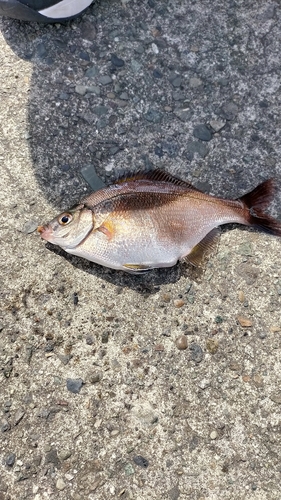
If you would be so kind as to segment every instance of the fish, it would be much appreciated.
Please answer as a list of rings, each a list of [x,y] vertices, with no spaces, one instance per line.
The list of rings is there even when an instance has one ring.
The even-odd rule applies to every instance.
[[[241,197],[233,200],[216,197],[201,191],[188,182],[173,176],[164,170],[158,169],[117,180],[114,184],[92,193],[75,206],[61,213],[45,225],[37,227],[42,239],[64,249],[67,253],[81,257],[106,267],[136,274],[146,272],[154,268],[170,267],[183,260],[195,266],[200,266],[206,256],[217,244],[220,226],[229,223],[239,223],[281,237],[281,223],[265,212],[276,191],[276,184],[274,179],[265,180],[254,189]]]

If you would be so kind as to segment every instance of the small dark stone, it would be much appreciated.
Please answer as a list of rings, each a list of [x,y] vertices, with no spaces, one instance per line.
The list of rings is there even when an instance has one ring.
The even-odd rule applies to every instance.
[[[168,491],[169,499],[172,500],[177,500],[179,497],[181,492],[180,491],[177,485],[175,486]]]
[[[190,348],[189,348],[191,352],[191,360],[195,362],[196,363],[200,363],[203,359],[204,356],[202,348],[197,344],[193,343],[195,344],[191,344]]]
[[[79,378],[80,379],[67,379],[67,384],[66,382],[67,388],[68,390],[73,393],[79,393],[81,389],[83,384],[83,380]]]
[[[107,127],[108,123],[108,121],[105,117],[101,117],[103,118],[100,118],[97,122],[96,126],[98,130],[101,130]]]
[[[109,336],[109,332],[107,331],[105,332],[103,332],[102,335],[102,343],[108,343]]]
[[[14,465],[16,457],[15,453],[10,453],[6,458],[5,462],[7,466],[13,467],[12,466]]]
[[[172,158],[177,156],[178,150],[179,148],[177,143],[164,141],[161,145],[163,152],[167,154],[168,156]]]
[[[93,373],[89,376],[89,379],[90,383],[94,384],[99,382],[101,379],[101,374],[97,372]]]
[[[259,102],[259,106],[262,108],[268,108],[269,105],[267,101],[265,100],[263,100]]]
[[[96,106],[94,109],[93,107],[93,111],[97,116],[101,117],[99,116],[106,115],[108,112],[108,108],[105,106],[101,105],[100,106]]]
[[[223,318],[220,316],[216,316],[215,321],[217,324],[221,324],[223,322]]]
[[[45,352],[52,352],[54,349],[54,344],[50,343],[46,343],[48,344],[45,346]]]
[[[70,165],[66,164],[62,165],[61,164],[60,169],[64,172],[66,172],[70,170]]]
[[[71,359],[72,359],[73,355],[69,354],[68,355],[58,354],[58,357],[63,364],[66,365],[68,364]]]
[[[204,124],[200,124],[196,126],[195,126],[193,130],[193,136],[203,141],[210,141],[212,138],[212,134],[209,128]]]
[[[108,75],[104,75],[99,77],[99,82],[103,85],[107,85],[111,83],[112,83],[112,78]]]
[[[153,77],[159,79],[160,79],[164,76],[163,75],[160,70],[156,69],[154,69],[153,72]]]
[[[162,120],[162,113],[161,113],[158,111],[151,108],[151,109],[148,110],[147,113],[144,114],[144,118],[148,121],[152,123],[160,123]]]
[[[136,456],[134,456],[133,459],[134,463],[139,466],[143,468],[147,468],[149,464],[148,460],[143,457],[140,455]]]
[[[81,169],[81,173],[86,182],[89,184],[93,191],[97,191],[99,189],[103,188],[105,185],[101,179],[98,176],[95,170],[94,165],[90,164],[88,165],[87,165]]]
[[[147,155],[142,155],[141,158],[143,161],[145,168],[150,169],[154,168],[153,167],[153,163],[152,163]]]
[[[65,92],[61,92],[58,97],[59,97],[60,100],[68,100],[70,96]]]
[[[173,112],[175,116],[181,120],[181,121],[185,122],[189,121],[192,115],[191,111],[188,109],[178,109]]]
[[[197,435],[193,435],[190,441],[189,446],[189,450],[190,452],[197,448],[199,444],[199,440]]]
[[[55,467],[59,468],[60,464],[60,461],[57,454],[57,450],[55,449],[51,449],[50,451],[46,453],[45,460],[46,463],[52,463],[56,466]]]
[[[156,146],[154,151],[155,155],[156,155],[161,158],[162,156],[163,158],[163,152],[161,148],[162,147]]]
[[[220,114],[222,117],[229,121],[233,120],[237,115],[239,110],[237,105],[235,103],[231,102],[229,102],[222,107]]]
[[[125,66],[123,65],[125,64],[123,59],[119,58],[116,54],[111,54],[111,62],[113,65],[114,66],[118,68]]]
[[[2,424],[1,428],[1,432],[5,432],[9,431],[11,427],[8,421],[6,421]]]
[[[79,54],[79,58],[86,61],[90,61],[90,57],[88,53],[84,51],[81,51]]]
[[[208,148],[203,142],[195,141],[191,141],[187,143],[187,158],[190,162],[193,158],[195,153],[197,153],[200,157],[204,158],[207,156],[208,152]]]
[[[38,57],[41,57],[42,58],[46,56],[47,55],[47,51],[46,47],[43,43],[39,43],[37,47],[37,53]]]
[[[86,336],[86,344],[89,345],[93,345],[94,341],[93,336],[89,334],[87,335]]]
[[[74,292],[73,295],[73,302],[74,306],[77,306],[78,304],[78,296],[77,292]]]
[[[177,88],[181,86],[182,81],[182,77],[181,76],[177,76],[172,82],[172,85]]]
[[[98,75],[99,71],[97,67],[95,66],[93,66],[89,68],[85,71],[85,76],[88,78],[92,78]]]

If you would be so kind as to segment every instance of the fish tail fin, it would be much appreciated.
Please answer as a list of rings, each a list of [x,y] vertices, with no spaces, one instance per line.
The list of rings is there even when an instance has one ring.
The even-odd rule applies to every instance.
[[[252,191],[239,198],[247,208],[248,216],[247,215],[248,224],[262,231],[281,237],[281,223],[276,219],[266,214],[265,211],[273,198],[276,191],[276,184],[274,179],[268,179],[259,185]]]

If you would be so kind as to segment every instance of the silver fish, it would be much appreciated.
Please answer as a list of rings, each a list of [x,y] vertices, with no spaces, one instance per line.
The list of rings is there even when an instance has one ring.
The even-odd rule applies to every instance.
[[[160,267],[170,267],[176,264],[178,260],[184,259],[196,266],[200,264],[205,254],[214,244],[218,236],[218,226],[229,223],[238,223],[256,228],[281,237],[281,224],[276,220],[264,212],[273,197],[275,186],[273,179],[267,180],[245,195],[236,200],[218,198],[202,192],[188,183],[160,170],[155,170],[146,174],[138,174],[130,178],[123,179],[94,193],[82,200],[80,204],[60,214],[45,226],[39,226],[38,230],[42,238],[62,248],[68,253],[79,256],[104,266],[133,273],[138,273]]]

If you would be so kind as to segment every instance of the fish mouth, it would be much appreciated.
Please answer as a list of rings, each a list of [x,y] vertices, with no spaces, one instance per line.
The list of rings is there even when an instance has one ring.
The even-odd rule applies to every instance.
[[[52,238],[53,232],[51,226],[47,225],[43,226],[42,225],[37,227],[37,231],[40,235],[42,239],[43,239],[50,242]]]

